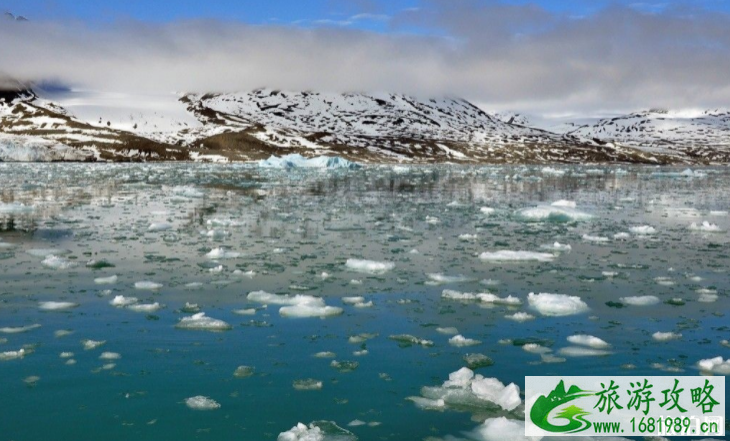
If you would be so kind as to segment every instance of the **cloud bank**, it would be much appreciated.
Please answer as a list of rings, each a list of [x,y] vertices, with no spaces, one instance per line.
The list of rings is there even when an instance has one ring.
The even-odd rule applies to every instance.
[[[189,21],[160,24],[121,21],[104,27],[68,22],[0,22],[0,75],[28,82],[54,81],[74,87],[114,91],[164,91],[215,92],[248,90],[260,87],[347,92],[397,92],[425,96],[459,96],[500,109],[526,110],[539,113],[622,111],[650,107],[683,108],[729,107],[730,103],[730,15],[683,9],[670,9],[652,14],[617,6],[582,19],[553,13],[536,6],[514,6],[492,1],[466,0],[427,0],[423,8],[406,11],[390,19],[391,33],[374,33],[338,27],[306,29],[294,26],[260,26],[218,21]],[[421,29],[418,33],[405,34],[404,29]]]

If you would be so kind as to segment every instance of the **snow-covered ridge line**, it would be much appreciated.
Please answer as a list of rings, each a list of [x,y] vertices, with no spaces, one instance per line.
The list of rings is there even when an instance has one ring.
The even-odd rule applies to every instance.
[[[491,115],[465,100],[452,98],[423,99],[397,94],[291,92],[265,89],[241,93],[132,95],[73,91],[38,93],[18,88],[0,93],[0,161],[100,161],[141,161],[184,160],[206,162],[256,161],[297,153],[305,157],[335,156],[359,163],[568,163],[601,163],[616,162],[657,164],[730,162],[730,149],[717,150],[694,146],[690,149],[648,147],[641,143],[614,142],[613,138],[596,136],[586,127],[562,135],[528,126],[529,120],[518,114]],[[728,115],[718,111],[708,113],[701,118],[722,119]]]

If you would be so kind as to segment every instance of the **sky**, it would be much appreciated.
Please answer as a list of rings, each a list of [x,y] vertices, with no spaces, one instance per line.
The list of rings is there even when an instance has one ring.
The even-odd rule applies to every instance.
[[[30,83],[58,84],[70,87],[122,91],[170,90],[190,92],[227,92],[263,87],[332,91],[397,92],[425,96],[458,96],[498,110],[511,110],[549,115],[619,112],[652,107],[677,108],[729,107],[730,95],[730,0],[265,0],[123,0],[0,0],[0,10],[27,17],[29,22],[0,21],[0,78],[11,78]]]

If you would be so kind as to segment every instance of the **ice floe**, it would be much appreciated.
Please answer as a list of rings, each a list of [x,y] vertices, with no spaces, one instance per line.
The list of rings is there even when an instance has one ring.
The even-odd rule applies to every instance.
[[[204,312],[200,312],[189,317],[184,317],[174,326],[179,329],[211,331],[223,331],[232,329],[232,326],[224,321],[209,317],[208,318]]]
[[[4,327],[0,328],[0,333],[5,334],[17,334],[27,332],[41,327],[41,324],[34,324],[18,327]]]
[[[544,221],[560,223],[586,221],[592,219],[592,215],[567,206],[544,205],[520,210],[517,213],[518,219],[530,222],[542,222]]]
[[[572,246],[568,244],[562,244],[556,241],[552,244],[542,245],[541,248],[542,249],[548,250],[556,252],[569,252],[572,250]]]
[[[642,225],[644,226],[638,226],[630,227],[629,230],[632,234],[643,236],[656,234],[657,230],[654,227],[646,225]]]
[[[395,268],[395,264],[390,262],[385,262],[368,260],[358,259],[347,259],[345,266],[349,269],[356,272],[368,274],[380,275],[392,270]]]
[[[572,344],[576,345],[589,347],[599,349],[606,349],[611,347],[611,345],[605,341],[597,337],[589,335],[578,334],[567,337],[567,341]]]
[[[601,243],[606,243],[610,241],[611,240],[607,237],[588,234],[584,234],[582,237],[583,240],[588,242]]]
[[[308,426],[304,424],[299,423],[288,431],[280,433],[277,438],[277,441],[357,441],[357,437],[348,431],[339,427],[334,422],[320,421],[312,423]]]
[[[333,157],[321,156],[310,158],[306,158],[299,154],[290,154],[280,157],[272,156],[267,159],[258,162],[259,166],[265,168],[277,168],[282,169],[305,168],[332,169],[346,169],[353,170],[361,168],[361,165],[350,161],[340,157]]]
[[[206,254],[206,257],[210,259],[232,259],[240,257],[242,253],[231,251],[229,251],[222,247],[217,248],[213,248],[210,252]]]
[[[551,253],[545,253],[526,251],[522,251],[500,250],[501,251],[489,252],[484,252],[479,255],[479,258],[484,261],[491,262],[527,262],[531,261],[542,262],[550,262],[555,259],[555,255]]]
[[[146,313],[150,313],[155,312],[159,310],[163,307],[159,302],[153,302],[155,303],[143,304],[134,304],[127,306],[127,310],[128,309],[134,312]]]
[[[75,308],[80,306],[76,303],[64,301],[41,301],[38,305],[40,310],[47,311],[63,311]]]
[[[570,347],[561,348],[558,353],[565,356],[574,357],[604,356],[610,355],[612,352],[602,349],[597,349],[592,347],[574,346],[568,346]]]
[[[700,360],[697,364],[701,371],[721,375],[730,375],[730,359],[724,360],[722,356],[719,356],[714,358]]]
[[[218,409],[222,406],[219,403],[212,399],[204,396],[196,396],[185,399],[185,403],[188,408],[195,410],[213,410]]]
[[[255,368],[250,366],[242,365],[238,366],[234,372],[233,376],[237,378],[246,378],[254,375],[255,372]]]
[[[494,304],[512,306],[518,306],[523,303],[520,299],[513,296],[501,297],[491,293],[466,293],[448,289],[442,291],[441,297],[448,300],[465,301],[478,301],[487,304]]]
[[[412,335],[406,334],[400,334],[396,335],[390,335],[388,338],[399,343],[400,344],[409,346],[412,345],[418,345],[428,347],[434,345],[433,341],[419,338]]]
[[[78,266],[75,262],[69,260],[63,257],[51,254],[45,257],[45,259],[40,263],[45,267],[53,269],[62,270],[68,269]]]
[[[628,305],[635,306],[648,306],[655,305],[661,302],[658,297],[650,295],[645,296],[636,296],[622,297],[619,299],[621,303]]]
[[[149,290],[153,291],[161,289],[163,286],[162,284],[150,281],[139,281],[134,283],[134,288],[140,290]]]
[[[528,301],[529,305],[543,315],[548,316],[565,316],[579,314],[583,313],[589,310],[588,306],[580,297],[561,294],[541,293],[537,294],[531,292],[528,296]]]
[[[161,222],[159,223],[154,223],[150,224],[147,230],[150,232],[159,232],[171,230],[173,227],[173,225],[169,223]]]
[[[280,315],[284,317],[300,318],[315,317],[320,317],[320,318],[336,316],[343,313],[343,309],[339,307],[328,306],[324,305],[322,299],[317,299],[320,301],[316,303],[307,303],[281,307],[279,311]]]
[[[700,224],[696,223],[692,223],[689,228],[690,230],[695,231],[712,233],[716,233],[723,232],[722,228],[715,224],[713,224],[707,221],[704,221]]]
[[[429,281],[425,283],[436,285],[444,284],[463,283],[475,280],[474,279],[462,275],[454,276],[450,276],[439,273],[428,273],[427,276]]]
[[[448,341],[451,346],[458,347],[464,347],[473,346],[481,344],[481,341],[475,339],[467,338],[461,335],[457,335],[451,338]]]
[[[531,314],[524,312],[517,312],[513,314],[504,315],[506,319],[521,323],[535,319],[535,316]]]
[[[94,278],[94,283],[101,285],[106,285],[113,284],[117,283],[118,279],[118,275],[111,275],[113,276],[106,277]]]
[[[422,387],[421,392],[422,397],[411,397],[407,398],[420,407],[428,409],[438,409],[447,406],[458,408],[501,408],[507,411],[513,411],[522,404],[519,387],[513,383],[506,386],[496,378],[486,378],[481,375],[475,375],[471,369],[465,367],[450,374],[449,379],[440,386],[432,387]]]
[[[107,341],[99,341],[88,339],[84,340],[81,341],[82,345],[85,350],[92,350],[104,345]]]
[[[306,391],[321,390],[323,386],[323,382],[319,380],[309,378],[307,379],[294,380],[293,384],[293,388],[300,391]]]
[[[138,299],[134,297],[126,297],[122,295],[118,295],[113,298],[110,302],[111,305],[117,307],[125,307],[131,305],[132,305],[138,302]]]
[[[26,355],[26,350],[22,348],[16,351],[10,351],[0,352],[0,361],[7,361],[22,358]]]
[[[652,338],[657,341],[663,342],[668,341],[677,340],[682,338],[682,334],[680,333],[668,332],[656,332],[652,334]]]

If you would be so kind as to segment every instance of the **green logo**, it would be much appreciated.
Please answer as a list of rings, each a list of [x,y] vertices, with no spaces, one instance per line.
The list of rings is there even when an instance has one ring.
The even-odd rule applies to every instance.
[[[576,386],[572,386],[566,391],[564,382],[561,380],[554,390],[546,396],[540,396],[533,406],[530,412],[530,418],[532,422],[540,428],[546,431],[556,433],[575,433],[585,431],[591,427],[591,423],[583,418],[590,413],[574,405],[571,405],[553,416],[556,419],[568,420],[568,423],[560,426],[551,424],[548,420],[551,413],[559,407],[565,404],[582,397],[593,396],[594,392],[585,391]]]

